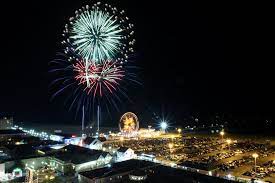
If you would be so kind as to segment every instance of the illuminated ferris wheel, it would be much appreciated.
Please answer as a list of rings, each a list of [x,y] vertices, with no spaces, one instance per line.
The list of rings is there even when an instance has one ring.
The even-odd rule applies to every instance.
[[[128,113],[123,114],[121,118],[120,119],[119,126],[120,132],[128,134],[132,134],[133,132],[137,132],[139,128],[139,122],[137,117],[134,113],[130,112],[126,112]]]

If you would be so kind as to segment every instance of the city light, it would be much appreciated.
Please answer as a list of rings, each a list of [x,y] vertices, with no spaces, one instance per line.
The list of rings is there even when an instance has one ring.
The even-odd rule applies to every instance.
[[[179,128],[177,129],[178,133],[181,133],[183,131],[181,130],[183,129]]]
[[[173,148],[174,145],[171,143],[169,143],[168,146],[170,149]]]
[[[229,151],[230,149],[230,145],[232,142],[232,140],[231,139],[227,139],[226,142],[228,145]]]

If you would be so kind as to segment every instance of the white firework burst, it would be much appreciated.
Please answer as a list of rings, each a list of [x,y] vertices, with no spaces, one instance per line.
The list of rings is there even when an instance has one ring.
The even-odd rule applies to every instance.
[[[129,53],[133,52],[132,44],[133,45],[135,41],[132,37],[133,33],[132,29],[133,25],[128,23],[128,17],[123,17],[124,11],[118,12],[117,8],[114,8],[109,5],[105,4],[102,8],[99,2],[91,7],[87,6],[83,8],[76,11],[76,16],[70,19],[70,24],[65,26],[65,32],[68,36],[65,42],[69,43],[69,48],[66,49],[77,53],[79,55],[84,59],[90,61],[96,62],[96,63],[111,59],[118,61],[123,61],[127,60]]]

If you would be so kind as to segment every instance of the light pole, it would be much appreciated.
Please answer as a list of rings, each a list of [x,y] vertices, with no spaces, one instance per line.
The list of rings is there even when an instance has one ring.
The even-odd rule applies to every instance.
[[[169,143],[168,146],[171,154],[172,151],[173,145],[174,147],[173,143]]]
[[[224,131],[221,131],[220,134],[222,138],[222,143],[223,141],[223,137],[225,133]]]
[[[227,139],[226,141],[228,145],[229,149],[230,152],[230,145],[232,141],[230,140],[232,139]]]
[[[256,173],[256,159],[257,159],[259,155],[257,153],[253,153],[255,154],[252,154],[253,159],[254,157],[255,163],[255,175]]]

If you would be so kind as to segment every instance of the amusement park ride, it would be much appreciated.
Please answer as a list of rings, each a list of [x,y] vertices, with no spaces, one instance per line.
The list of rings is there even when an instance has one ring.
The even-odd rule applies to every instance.
[[[136,135],[139,129],[139,122],[137,117],[134,113],[130,112],[126,112],[128,113],[123,114],[121,118],[120,117],[119,125],[119,129],[122,134],[123,135],[127,136],[131,136]]]

